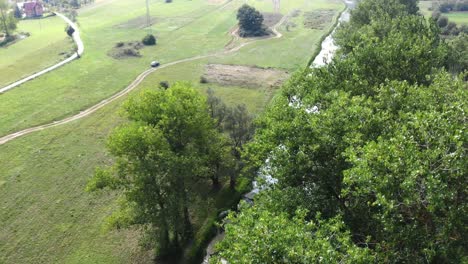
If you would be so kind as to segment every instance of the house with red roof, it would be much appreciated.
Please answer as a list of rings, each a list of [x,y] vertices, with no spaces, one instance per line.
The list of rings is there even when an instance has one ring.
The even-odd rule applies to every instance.
[[[22,11],[25,15],[26,18],[30,18],[39,17],[43,16],[44,10],[44,8],[42,2],[38,1],[32,1],[28,2],[20,3],[17,5],[22,6]]]

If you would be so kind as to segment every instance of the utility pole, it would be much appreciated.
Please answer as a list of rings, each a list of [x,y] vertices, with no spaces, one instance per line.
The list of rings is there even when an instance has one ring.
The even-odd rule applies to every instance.
[[[149,32],[149,34],[152,34],[151,24],[151,20],[149,6],[149,0],[146,0],[147,17],[147,25]]]

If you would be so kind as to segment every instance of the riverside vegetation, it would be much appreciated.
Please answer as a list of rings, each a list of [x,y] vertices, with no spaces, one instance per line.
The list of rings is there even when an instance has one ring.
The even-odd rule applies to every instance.
[[[244,154],[247,166],[244,173],[252,176],[268,162],[268,173],[279,181],[258,196],[252,208],[245,204],[240,212],[231,214],[226,222],[226,237],[219,243],[215,263],[221,263],[222,258],[231,263],[464,263],[468,260],[466,248],[468,235],[466,227],[468,211],[466,182],[468,175],[466,118],[468,97],[466,67],[460,67],[467,56],[454,61],[451,57],[454,47],[447,45],[439,36],[440,30],[433,19],[428,21],[419,14],[416,0],[363,0],[351,14],[351,21],[340,28],[336,36],[340,51],[330,64],[318,69],[306,69],[293,77],[258,120],[253,142],[248,145]]]

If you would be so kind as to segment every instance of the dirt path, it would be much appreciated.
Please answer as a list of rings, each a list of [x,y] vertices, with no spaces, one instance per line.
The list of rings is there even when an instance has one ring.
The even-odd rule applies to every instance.
[[[0,89],[0,94],[8,91],[12,89],[17,87],[22,84],[38,77],[49,72],[58,68],[78,58],[83,54],[84,50],[84,45],[81,39],[79,31],[78,26],[65,16],[57,12],[54,13],[61,18],[75,30],[72,37],[77,46],[77,51],[73,55],[66,59],[50,67],[29,76]]]
[[[85,117],[93,113],[114,101],[124,96],[136,88],[147,76],[156,71],[162,69],[178,64],[191,61],[212,57],[225,55],[239,51],[242,48],[250,44],[261,41],[280,38],[283,36],[278,30],[278,28],[285,20],[288,16],[284,16],[271,30],[275,33],[275,37],[256,39],[243,43],[236,47],[211,54],[197,56],[175,61],[165,64],[157,68],[150,68],[142,73],[129,85],[123,90],[91,107],[80,112],[79,113],[61,120],[46,124],[29,128],[4,136],[0,138],[0,146],[14,139],[31,133],[66,124]]]

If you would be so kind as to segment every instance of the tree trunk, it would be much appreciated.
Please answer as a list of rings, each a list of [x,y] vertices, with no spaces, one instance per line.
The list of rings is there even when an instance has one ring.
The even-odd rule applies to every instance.
[[[193,237],[193,229],[191,224],[188,210],[187,206],[184,206],[184,240],[187,241],[191,238]]]
[[[234,173],[231,173],[230,178],[230,187],[233,191],[235,189],[236,183],[236,172],[232,172]]]
[[[6,20],[7,19],[5,15],[4,9],[2,8],[0,8],[0,10],[2,17],[2,21],[4,25],[6,37],[9,37],[10,36],[7,25]]]

